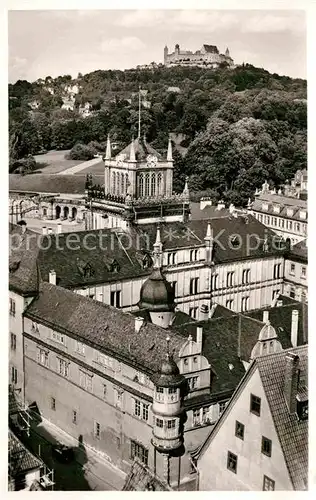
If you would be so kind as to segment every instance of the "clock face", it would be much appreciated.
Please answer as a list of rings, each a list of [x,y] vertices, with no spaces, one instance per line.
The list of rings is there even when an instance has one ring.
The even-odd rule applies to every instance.
[[[153,155],[148,155],[147,160],[147,165],[150,167],[156,166],[158,161],[157,157]]]

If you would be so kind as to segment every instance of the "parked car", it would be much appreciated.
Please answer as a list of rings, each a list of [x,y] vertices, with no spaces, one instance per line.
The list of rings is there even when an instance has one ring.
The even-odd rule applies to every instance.
[[[74,453],[73,448],[67,446],[65,445],[60,444],[56,445],[53,445],[52,450],[52,454],[54,458],[60,462],[64,463],[68,463],[73,461],[74,459]]]

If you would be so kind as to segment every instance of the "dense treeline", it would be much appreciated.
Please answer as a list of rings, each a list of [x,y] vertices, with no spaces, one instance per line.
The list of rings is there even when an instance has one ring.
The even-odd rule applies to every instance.
[[[70,149],[79,144],[102,147],[109,132],[114,142],[124,145],[137,135],[138,117],[138,87],[148,91],[146,96],[147,106],[142,108],[142,131],[153,146],[162,151],[166,147],[168,134],[172,132],[185,138],[180,145],[188,149],[185,158],[175,152],[175,190],[182,189],[185,176],[189,174],[191,190],[212,189],[217,197],[221,197],[238,204],[244,203],[256,185],[260,185],[266,178],[277,186],[293,175],[297,168],[306,167],[306,81],[277,75],[249,65],[244,65],[232,70],[222,68],[214,71],[197,68],[159,68],[155,70],[96,71],[73,80],[67,75],[54,79],[50,77],[31,83],[20,80],[9,88],[10,170],[14,169],[17,161],[45,150],[56,149]],[[67,85],[78,84],[79,92],[75,98],[75,110],[70,112],[61,108]],[[78,112],[79,106],[87,102],[92,105],[92,115],[84,118]],[[89,156],[89,149],[76,146],[74,155],[78,155],[82,150],[85,157]]]

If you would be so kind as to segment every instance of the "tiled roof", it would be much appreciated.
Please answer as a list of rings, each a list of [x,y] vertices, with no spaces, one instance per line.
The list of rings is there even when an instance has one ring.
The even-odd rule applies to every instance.
[[[23,295],[32,294],[36,292],[38,288],[38,277],[37,263],[38,249],[37,240],[38,234],[26,229],[26,232],[22,235],[21,226],[17,225],[15,226],[10,224],[9,229],[10,248],[9,261],[9,289],[17,292]]]
[[[278,250],[263,250],[263,244],[265,239],[269,239],[275,237],[275,233],[267,228],[252,216],[246,216],[213,218],[210,221],[214,236],[214,241],[213,259],[214,263],[220,263],[230,261],[234,261],[249,258],[253,258],[275,254]],[[206,235],[208,220],[192,220],[185,224],[180,222],[166,223],[160,223],[161,233],[161,239],[164,250],[196,247],[205,245],[204,239]],[[150,247],[154,244],[156,236],[156,226],[152,224],[145,224],[135,228],[134,231],[140,234],[147,235],[150,241]],[[255,249],[257,240],[260,242],[258,249]],[[249,245],[249,235],[256,235],[251,237]],[[231,240],[235,237],[234,241]]]
[[[66,194],[84,194],[85,192],[86,174],[70,175],[38,174],[27,175],[9,174],[9,191],[40,193],[52,193],[57,194],[61,193]],[[93,175],[92,180],[93,184],[104,184],[104,177],[101,175]]]
[[[296,220],[302,222],[307,222],[307,216],[306,219],[301,219],[299,213],[301,209],[307,211],[307,201],[302,199],[267,193],[259,195],[254,201],[252,208],[253,211],[265,213],[275,216],[281,216],[290,219]],[[279,213],[274,212],[273,204],[280,205],[280,209]],[[287,215],[287,208],[293,208],[293,215],[291,216]],[[264,210],[262,206],[264,202],[268,202],[269,205],[267,210]]]
[[[285,376],[286,353],[292,352],[300,357],[299,364],[300,376],[305,378],[308,370],[308,349],[305,345],[304,347],[292,348],[286,351],[257,358],[256,361],[271,413],[280,442],[292,482],[295,490],[306,490],[308,479],[308,420],[298,420],[297,415],[289,413],[283,392]]]
[[[203,46],[206,52],[209,53],[214,53],[218,54],[219,52],[217,46],[213,45],[208,45],[204,44]]]
[[[103,229],[59,234],[61,235],[49,235],[42,237],[42,243],[38,258],[38,263],[43,281],[48,281],[50,270],[55,270],[57,277],[57,284],[66,287],[87,286],[98,283],[102,283],[143,276],[148,276],[151,272],[151,268],[144,268],[136,246],[143,245],[146,253],[146,240],[140,238],[138,243],[134,240],[132,245],[126,233],[120,230]]]
[[[269,313],[269,319],[271,324],[276,330],[279,339],[284,349],[291,347],[291,334],[292,312],[294,310],[299,310],[298,325],[298,345],[302,345],[308,342],[308,337],[307,304],[300,302],[293,302],[286,305],[266,309]],[[262,321],[263,315],[263,309],[251,311],[244,313],[248,317]]]
[[[206,206],[202,211],[200,208],[200,203],[194,202],[190,202],[190,207],[191,213],[190,220],[199,220],[216,218],[223,217],[228,217],[230,214],[229,210],[225,208],[220,210],[218,210],[216,205],[212,206]]]
[[[306,243],[306,240],[303,240],[292,247],[287,257],[291,260],[302,262],[306,262],[307,264],[308,255],[308,251]]]
[[[74,293],[63,288],[46,283],[42,283],[38,297],[33,301],[25,312],[25,316],[39,323],[47,324],[56,329],[89,344],[103,352],[113,355],[150,373],[154,373],[160,368],[161,362],[166,353],[166,336],[170,336],[170,349],[175,352],[175,359],[184,342],[183,337],[173,331],[167,331],[155,325],[145,322],[139,332],[135,332],[135,317],[131,314]]]
[[[9,472],[10,476],[14,478],[20,474],[25,473],[28,471],[39,468],[43,466],[43,462],[34,456],[22,443],[13,433],[10,429],[9,431],[8,440],[8,456]]]
[[[169,487],[167,483],[161,480],[144,464],[139,460],[135,458],[122,490],[125,491],[172,491],[172,487]]]

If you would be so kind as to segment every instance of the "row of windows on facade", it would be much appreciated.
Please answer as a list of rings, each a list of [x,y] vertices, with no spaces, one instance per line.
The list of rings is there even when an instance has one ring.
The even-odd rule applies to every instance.
[[[277,228],[284,229],[292,231],[297,231],[295,232],[306,234],[307,232],[307,227],[305,223],[301,223],[281,218],[269,216],[270,215],[257,214],[257,218],[260,222],[264,224],[273,226]]]
[[[136,456],[140,460],[145,464],[148,465],[148,450],[144,446],[137,442],[131,439],[130,444],[130,458],[133,460]],[[93,423],[93,434],[96,439],[101,439],[101,424],[95,420]],[[79,417],[77,410],[72,410],[72,423],[77,426]],[[53,396],[50,399],[50,406],[51,410],[56,411],[56,400]],[[117,447],[119,450],[121,443],[120,437],[117,437]]]
[[[261,413],[261,398],[254,395],[250,393],[250,412],[259,417]],[[272,452],[272,441],[268,438],[262,435],[261,442],[261,453],[271,458]],[[238,456],[230,451],[228,451],[227,456],[227,468],[231,471],[237,474]],[[245,437],[245,428],[244,424],[236,420],[235,423],[235,436],[243,441]],[[266,476],[264,474],[263,486],[263,490],[275,490],[275,482]]]
[[[167,255],[167,265],[176,265],[177,261],[177,252],[168,252]],[[190,250],[190,262],[200,260],[201,257],[199,249],[194,249]]]
[[[300,277],[302,278],[306,278],[306,266],[300,266]],[[296,269],[296,265],[293,263],[291,263],[290,266],[290,273],[291,275],[295,275]]]
[[[276,213],[280,213],[281,207],[280,205],[274,204],[273,207],[273,212]],[[307,214],[306,210],[300,210],[299,215],[301,219],[306,219]],[[290,207],[287,207],[287,216],[292,217],[294,213],[294,209]],[[266,211],[267,210],[269,210],[269,203],[265,202],[262,205],[262,209]]]

